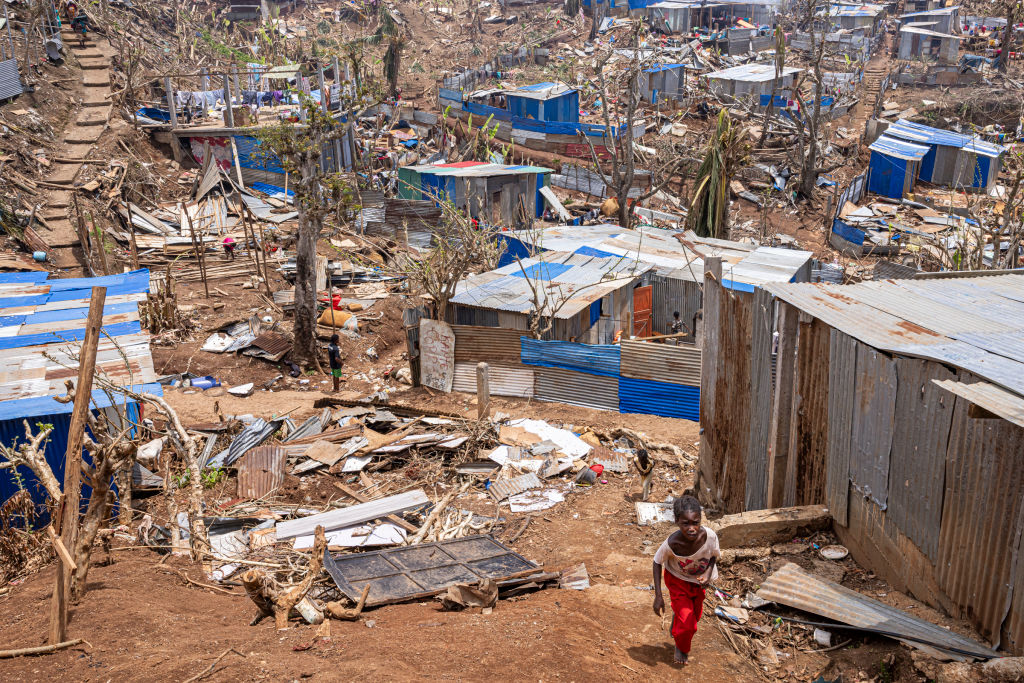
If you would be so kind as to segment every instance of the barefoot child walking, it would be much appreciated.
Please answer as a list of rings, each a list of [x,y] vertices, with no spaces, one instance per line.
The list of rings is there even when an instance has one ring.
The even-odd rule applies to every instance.
[[[717,560],[720,555],[718,538],[714,531],[701,525],[701,506],[693,496],[683,496],[675,499],[673,509],[678,530],[672,533],[659,548],[654,556],[653,573],[655,596],[653,606],[655,614],[662,616],[664,605],[662,590],[662,576],[669,592],[673,616],[671,630],[675,643],[675,663],[686,664],[691,646],[691,642],[702,614],[706,586],[717,577]]]

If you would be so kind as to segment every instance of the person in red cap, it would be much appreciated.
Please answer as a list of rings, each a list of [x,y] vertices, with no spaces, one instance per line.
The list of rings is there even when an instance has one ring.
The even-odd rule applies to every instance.
[[[236,244],[234,238],[230,237],[225,237],[222,243],[225,253],[225,258],[229,260],[234,260],[234,251]]]

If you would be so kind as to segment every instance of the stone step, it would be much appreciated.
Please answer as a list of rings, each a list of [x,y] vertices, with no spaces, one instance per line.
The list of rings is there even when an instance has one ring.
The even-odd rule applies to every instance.
[[[67,144],[87,144],[96,142],[102,134],[102,127],[76,127],[67,133],[64,142]]]
[[[99,51],[81,50],[76,55],[79,59],[98,58],[105,58],[105,55]]]
[[[97,101],[86,101],[82,103],[81,107],[91,108],[106,107],[110,106],[109,100],[101,100]]]
[[[93,61],[89,62],[82,61],[80,65],[83,70],[96,70],[109,68],[110,64],[108,60],[101,60],[97,61]]]

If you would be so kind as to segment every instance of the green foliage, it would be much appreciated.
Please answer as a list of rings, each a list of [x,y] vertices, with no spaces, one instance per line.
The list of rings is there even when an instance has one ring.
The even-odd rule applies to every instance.
[[[727,234],[728,185],[734,169],[745,155],[746,147],[743,141],[746,131],[734,125],[726,109],[721,108],[715,132],[708,141],[705,151],[705,156],[698,170],[695,180],[696,187],[687,218],[688,227],[702,237],[725,238]]]
[[[211,489],[221,482],[226,480],[228,477],[228,473],[226,469],[221,467],[216,467],[212,468],[205,468],[201,473],[201,477],[204,488]]]
[[[318,32],[324,35],[329,35],[331,32],[331,23],[325,20],[323,20],[318,23],[316,28]]]

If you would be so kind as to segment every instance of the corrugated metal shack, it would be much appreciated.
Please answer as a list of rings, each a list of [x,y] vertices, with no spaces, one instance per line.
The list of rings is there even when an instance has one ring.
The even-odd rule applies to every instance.
[[[596,344],[609,343],[631,318],[633,311],[633,289],[650,266],[627,257],[600,258],[595,256],[552,251],[540,257],[529,257],[489,272],[471,276],[458,284],[455,296],[450,301],[447,319],[461,325],[501,328],[528,332],[531,318],[537,311],[535,305],[539,299],[541,315],[553,318],[553,323],[545,338]]]
[[[900,199],[912,190],[924,157],[928,152],[929,148],[884,135],[882,135],[869,146],[871,153],[869,162],[868,189],[875,194]]]
[[[457,208],[469,210],[470,215],[488,224],[507,226],[514,225],[523,226],[526,218],[543,216],[544,201],[539,189],[548,184],[552,169],[525,165],[509,165],[470,161],[451,163],[401,167],[398,171],[399,198],[413,200],[449,199]]]
[[[504,266],[544,250],[575,253],[603,257],[629,257],[653,268],[642,277],[642,284],[652,286],[653,321],[651,331],[656,334],[669,334],[674,311],[679,311],[681,319],[692,332],[695,317],[702,305],[701,289],[704,275],[704,257],[719,256],[726,262],[726,275],[736,287],[752,291],[754,286],[770,281],[793,282],[810,282],[812,252],[758,246],[743,243],[697,237],[692,231],[682,233],[650,227],[626,230],[616,225],[598,224],[586,226],[564,226],[500,234],[508,246],[498,265]]]
[[[1006,148],[976,137],[900,119],[884,128],[884,134],[889,137],[908,141],[924,147],[928,150],[921,162],[918,178],[936,184],[961,188],[990,189],[995,183],[999,174]]]
[[[705,284],[707,340],[702,367],[702,437],[698,490],[705,500],[728,512],[785,505],[824,504],[831,510],[839,537],[860,563],[881,575],[895,587],[969,622],[989,641],[1019,655],[1024,649],[1024,574],[1018,561],[1024,532],[1024,471],[1020,466],[1024,436],[1024,274],[975,275],[970,277],[877,281],[851,285],[770,283],[757,293],[749,315],[742,315],[731,293],[708,276]],[[778,352],[775,382],[770,371],[773,345]]]
[[[769,95],[792,89],[797,74],[803,72],[801,68],[787,66],[782,69],[780,78],[776,78],[775,64],[770,63],[754,63],[729,68],[706,75],[712,92],[720,97],[724,96],[738,98],[752,97],[759,100],[761,95]]]
[[[880,21],[885,12],[885,6],[875,4],[853,5],[841,3],[828,8],[833,26],[842,29],[864,29],[870,34],[877,32]]]
[[[961,36],[938,32],[921,26],[908,25],[900,27],[899,36],[898,55],[900,60],[908,60],[919,59],[947,64],[955,64],[958,60],[960,41],[964,38]]]
[[[907,13],[900,16],[899,19],[902,26],[915,26],[927,28],[938,33],[960,35],[961,31],[959,16],[959,6],[953,7],[944,7],[921,11]]]
[[[686,99],[687,95],[685,87],[686,77],[685,72],[687,68],[695,69],[695,67],[680,63],[673,63],[669,64],[656,64],[643,71],[643,75],[640,80],[640,89],[644,101],[656,105],[664,99],[679,101]]]
[[[26,439],[24,420],[36,433],[38,423],[52,424],[54,428],[46,447],[46,459],[59,478],[62,471],[73,405],[58,403],[53,397],[66,395],[64,382],[77,376],[77,361],[93,286],[105,286],[107,290],[101,334],[96,359],[96,374],[120,385],[130,384],[139,389],[161,396],[150,354],[149,335],[141,330],[137,302],[145,300],[149,285],[149,270],[140,271],[94,278],[47,279],[48,273],[42,272],[0,274],[0,440],[9,445]],[[47,496],[29,469],[17,468],[17,478],[12,470],[0,470],[0,504],[24,486],[40,506]],[[111,397],[100,388],[92,391],[92,408],[96,410],[111,409]],[[134,402],[128,402],[127,419],[138,421],[140,412]],[[120,405],[124,405],[124,397],[112,397]],[[116,419],[116,412],[110,410],[109,417]]]

